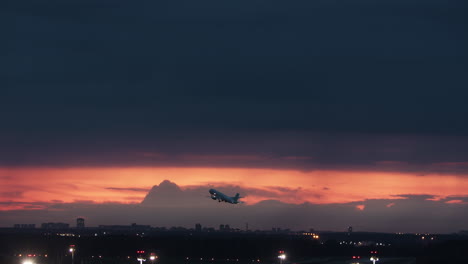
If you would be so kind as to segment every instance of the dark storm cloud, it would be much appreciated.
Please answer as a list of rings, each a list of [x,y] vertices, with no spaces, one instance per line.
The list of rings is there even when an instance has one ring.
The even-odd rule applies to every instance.
[[[102,166],[115,165],[272,167],[301,169],[367,167],[383,170],[446,171],[466,174],[467,167],[455,165],[468,160],[467,92],[468,80],[465,73],[468,68],[466,6],[462,0],[359,1],[210,1],[168,0],[139,2],[74,0],[64,1],[20,1],[2,1],[0,12],[10,26],[4,29],[4,40],[0,44],[0,84],[2,88],[0,96],[0,162],[2,166],[42,165],[47,166]],[[216,155],[258,157],[258,160],[209,160],[197,158]]]
[[[468,138],[451,136],[386,135],[378,134],[321,133],[277,131],[265,132],[256,131],[248,132],[229,131],[221,132],[184,132],[179,131],[170,133],[155,133],[150,135],[121,138],[111,134],[98,139],[68,138],[55,138],[53,142],[45,141],[34,141],[30,137],[18,138],[12,141],[1,137],[0,165],[5,166],[119,166],[123,167],[132,166],[212,167],[233,167],[311,170],[320,169],[392,171],[415,172],[422,176],[433,173],[452,173],[462,175],[468,174],[468,166],[464,166],[468,158]],[[289,158],[293,156],[302,158]]]
[[[409,199],[420,200],[427,200],[434,199],[438,196],[433,195],[417,194],[399,194],[397,195],[393,195],[394,197],[399,198]]]
[[[91,128],[91,134],[100,131],[143,129],[156,130],[163,128],[312,129],[331,131],[415,132],[467,134],[468,128],[463,120],[468,111],[465,104],[467,80],[464,73],[467,67],[466,38],[463,1],[356,1],[298,1],[292,3],[281,1],[156,1],[129,2],[125,1],[52,1],[40,2],[24,0],[5,2],[2,13],[14,26],[7,29],[2,49],[7,59],[2,62],[6,84],[2,104],[4,125],[13,131],[28,129],[49,132],[59,130],[75,135]]]

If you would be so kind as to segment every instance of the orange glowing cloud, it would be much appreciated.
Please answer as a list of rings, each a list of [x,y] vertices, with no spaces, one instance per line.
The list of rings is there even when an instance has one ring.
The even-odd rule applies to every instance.
[[[464,202],[461,200],[448,200],[450,201],[446,201],[445,203],[450,204],[461,204]]]
[[[267,199],[273,199],[288,203],[300,204],[305,202],[318,204],[345,203],[361,201],[368,199],[401,199],[398,194],[428,194],[443,198],[451,196],[468,196],[468,178],[455,175],[432,174],[423,176],[409,173],[358,171],[319,170],[311,171],[241,168],[187,168],[135,167],[122,168],[112,167],[101,168],[0,168],[0,201],[31,202],[48,202],[54,200],[59,200],[67,203],[79,200],[88,200],[98,203],[108,202],[129,203],[137,203],[141,202],[151,187],[167,179],[176,183],[182,188],[190,188],[190,186],[212,186],[221,187],[225,185],[238,186],[246,191],[250,188],[258,190],[254,193],[243,193],[244,200],[248,205]]]

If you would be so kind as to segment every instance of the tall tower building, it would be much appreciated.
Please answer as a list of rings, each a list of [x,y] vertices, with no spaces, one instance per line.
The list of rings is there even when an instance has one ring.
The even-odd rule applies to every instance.
[[[85,228],[85,219],[83,218],[77,218],[77,227],[78,229],[82,229]]]

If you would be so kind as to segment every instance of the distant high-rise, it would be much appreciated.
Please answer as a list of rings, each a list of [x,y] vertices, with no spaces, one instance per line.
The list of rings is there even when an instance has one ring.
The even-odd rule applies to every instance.
[[[281,228],[278,227],[278,228],[273,227],[272,230],[272,232],[281,232],[282,231]]]
[[[202,227],[201,224],[197,223],[195,226],[195,230],[198,232],[201,232],[202,231]]]
[[[77,225],[75,226],[79,229],[81,229],[85,228],[85,219],[81,218],[77,218],[76,221]]]
[[[226,232],[231,231],[230,225],[228,224],[221,224],[219,227],[219,231],[221,231]]]

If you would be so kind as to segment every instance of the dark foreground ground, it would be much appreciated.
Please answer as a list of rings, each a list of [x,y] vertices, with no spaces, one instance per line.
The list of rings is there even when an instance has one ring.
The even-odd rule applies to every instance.
[[[468,263],[468,236],[429,235],[422,239],[421,235],[408,235],[365,233],[348,235],[344,233],[319,233],[319,238],[295,233],[281,234],[236,232],[238,233],[170,232],[135,232],[120,233],[100,231],[95,233],[51,232],[15,232],[10,230],[9,232],[0,232],[0,264],[112,264],[139,264],[137,258],[143,258],[145,264],[266,264],[320,264],[360,264],[371,263],[370,256],[379,257],[378,264],[419,264],[452,263]],[[282,262],[278,257],[283,250],[287,258]],[[70,251],[70,245],[74,245],[73,260]],[[151,255],[156,256],[155,260],[150,260]]]

